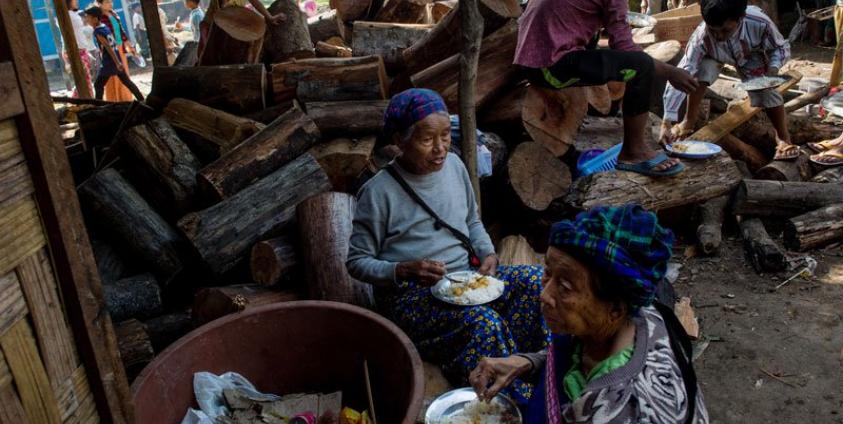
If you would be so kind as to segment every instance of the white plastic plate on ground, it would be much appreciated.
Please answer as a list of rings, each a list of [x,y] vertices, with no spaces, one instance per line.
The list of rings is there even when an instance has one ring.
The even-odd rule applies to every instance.
[[[714,156],[722,151],[721,147],[715,144],[701,141],[684,140],[682,141],[674,142],[673,144],[665,146],[665,150],[671,155],[676,157],[688,159],[705,159]]]
[[[496,278],[479,274],[472,271],[461,271],[448,274],[447,276],[455,280],[469,282],[465,284],[455,283],[447,278],[444,278],[431,288],[431,292],[434,297],[447,303],[463,306],[473,306],[485,304],[493,301],[497,299],[503,294],[505,286],[504,282]]]

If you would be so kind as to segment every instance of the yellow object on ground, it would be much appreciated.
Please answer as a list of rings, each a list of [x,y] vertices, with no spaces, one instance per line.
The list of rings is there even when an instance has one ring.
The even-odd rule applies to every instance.
[[[841,35],[843,28],[843,6],[835,6],[834,13],[835,30],[837,35],[837,46],[833,60],[831,74],[829,79],[831,88],[839,85],[841,81],[841,70],[843,70],[843,44],[841,44]]]

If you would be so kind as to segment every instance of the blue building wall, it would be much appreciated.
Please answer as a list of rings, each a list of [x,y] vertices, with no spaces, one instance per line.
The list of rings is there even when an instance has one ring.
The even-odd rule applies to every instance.
[[[59,31],[55,21],[51,23],[50,18],[55,19],[55,10],[53,6],[53,0],[29,0],[30,9],[33,17],[36,34],[42,58],[46,62],[59,59],[59,52],[60,46],[55,45],[53,31]],[[114,4],[114,8],[118,13],[123,21],[124,25],[128,30],[130,26],[130,12],[123,7],[124,3],[128,5],[134,3],[129,0],[113,0]],[[93,0],[79,0],[80,9],[86,8],[93,4]],[[60,33],[56,33],[57,38],[61,38]]]

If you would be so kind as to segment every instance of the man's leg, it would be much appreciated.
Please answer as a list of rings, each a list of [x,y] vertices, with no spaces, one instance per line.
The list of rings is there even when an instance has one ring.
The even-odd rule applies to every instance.
[[[107,82],[111,75],[104,75],[101,71],[97,76],[94,84],[95,92],[95,98],[102,101],[103,97],[104,88]]]
[[[704,58],[698,66],[698,70],[695,76],[700,84],[699,89],[689,94],[687,98],[687,106],[685,118],[680,125],[681,134],[687,134],[696,130],[695,126],[699,116],[700,106],[705,96],[706,91],[719,77],[722,66],[722,64],[710,58]]]
[[[120,80],[132,93],[137,100],[142,101],[144,100],[144,97],[138,88],[129,77],[125,72],[119,72],[117,76]]]

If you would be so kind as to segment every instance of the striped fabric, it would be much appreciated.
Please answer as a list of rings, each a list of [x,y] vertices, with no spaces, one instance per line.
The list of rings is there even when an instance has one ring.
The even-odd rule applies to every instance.
[[[771,68],[780,69],[790,57],[790,45],[767,15],[757,6],[749,6],[738,30],[728,41],[718,42],[707,32],[705,22],[700,24],[688,42],[684,57],[678,66],[696,76],[701,62],[706,57],[721,63],[735,66],[743,80],[765,75]],[[677,122],[680,109],[686,95],[668,83],[664,98],[664,120]]]

